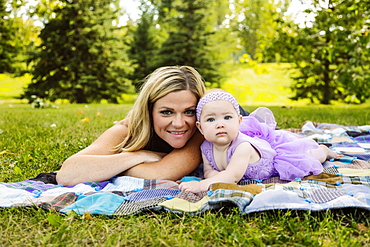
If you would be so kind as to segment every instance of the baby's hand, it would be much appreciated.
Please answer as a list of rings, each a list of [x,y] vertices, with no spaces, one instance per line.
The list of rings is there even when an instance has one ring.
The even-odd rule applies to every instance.
[[[198,181],[191,181],[187,182],[183,182],[179,185],[179,189],[182,191],[187,191],[195,193],[198,193],[203,191],[207,191],[207,189],[202,188],[202,183]]]

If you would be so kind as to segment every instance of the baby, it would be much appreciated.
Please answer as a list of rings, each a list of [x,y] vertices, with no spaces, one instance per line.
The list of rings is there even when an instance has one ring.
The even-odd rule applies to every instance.
[[[320,174],[323,170],[322,163],[329,158],[339,158],[337,154],[324,145],[319,145],[314,141],[308,138],[299,138],[287,131],[275,130],[276,124],[272,112],[267,108],[261,107],[247,117],[241,117],[239,110],[239,106],[235,98],[225,91],[213,90],[202,98],[199,102],[196,110],[197,120],[196,124],[199,130],[204,136],[205,140],[201,146],[205,180],[184,182],[179,185],[181,191],[190,191],[196,193],[208,190],[210,185],[217,182],[236,183],[243,179],[265,179],[279,175],[281,179],[290,180],[312,174]]]

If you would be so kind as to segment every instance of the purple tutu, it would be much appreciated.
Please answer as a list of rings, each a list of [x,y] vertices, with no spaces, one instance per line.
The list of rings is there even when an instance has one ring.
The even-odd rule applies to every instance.
[[[254,138],[265,140],[276,153],[276,155],[273,159],[273,165],[282,180],[287,180],[291,181],[297,178],[302,178],[309,175],[317,175],[323,171],[323,166],[318,160],[314,158],[311,152],[313,150],[319,148],[318,144],[314,141],[312,139],[300,137],[290,132],[282,130],[275,130],[276,124],[274,116],[270,109],[264,107],[260,107],[253,112],[247,117],[244,117],[240,127],[240,132]]]

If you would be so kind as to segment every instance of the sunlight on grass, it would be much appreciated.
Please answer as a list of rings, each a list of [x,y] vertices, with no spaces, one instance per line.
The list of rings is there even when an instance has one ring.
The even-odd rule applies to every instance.
[[[31,75],[27,74],[21,77],[18,77],[14,78],[9,75],[5,74],[0,74],[0,103],[3,103],[2,100],[7,100],[16,98],[20,96],[23,92],[23,88],[29,84],[31,80]]]
[[[228,71],[226,80],[223,84],[222,87],[234,95],[241,105],[278,105],[282,106],[293,105],[295,106],[300,105],[306,105],[309,100],[293,101],[288,98],[292,96],[290,86],[293,81],[290,77],[292,72],[289,64],[267,64],[259,65],[264,67],[263,72],[265,73],[259,73],[258,67],[252,67],[245,64],[236,64],[232,65],[226,65]]]

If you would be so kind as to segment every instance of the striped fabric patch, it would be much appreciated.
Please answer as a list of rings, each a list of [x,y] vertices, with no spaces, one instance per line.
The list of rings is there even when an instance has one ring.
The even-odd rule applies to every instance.
[[[165,180],[144,180],[144,184],[143,189],[145,190],[162,189],[178,189],[178,183],[177,183],[173,181]]]
[[[44,209],[47,210],[54,209],[57,211],[58,211],[69,205],[73,203],[77,200],[78,196],[73,192],[68,192],[54,198],[54,199],[48,202],[41,203],[39,206]]]
[[[313,203],[324,203],[330,201],[339,197],[342,196],[346,195],[346,193],[338,190],[337,189],[319,188],[314,190],[313,190],[306,193],[306,198],[310,198]]]
[[[347,168],[363,170],[364,169],[370,169],[370,162],[368,161],[361,160],[359,159],[354,159],[351,164],[348,164],[340,162],[332,162],[340,166],[340,168]]]
[[[126,215],[135,214],[155,208],[158,204],[167,200],[165,197],[156,197],[158,198],[154,198],[147,200],[138,202],[130,201],[125,201],[118,207],[114,213],[114,215]]]

